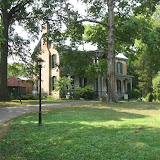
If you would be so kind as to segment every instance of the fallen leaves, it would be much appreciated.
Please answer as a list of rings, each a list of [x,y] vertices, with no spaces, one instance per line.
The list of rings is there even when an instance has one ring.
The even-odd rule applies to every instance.
[[[135,131],[133,132],[135,133],[139,133],[139,130],[144,129],[141,127],[137,129],[140,129]]]

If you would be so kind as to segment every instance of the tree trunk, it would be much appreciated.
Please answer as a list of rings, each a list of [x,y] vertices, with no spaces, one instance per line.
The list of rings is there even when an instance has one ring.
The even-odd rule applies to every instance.
[[[110,103],[117,102],[116,97],[115,84],[116,86],[115,64],[115,41],[114,24],[114,9],[113,0],[108,0],[108,17],[109,15],[108,20],[108,103]]]
[[[1,43],[1,51],[0,72],[0,101],[5,101],[9,99],[8,97],[8,93],[7,78],[7,64],[8,48],[8,35],[9,21],[7,9],[5,6],[3,10],[2,8],[2,13],[1,17],[2,23],[2,33],[5,39],[6,40]]]

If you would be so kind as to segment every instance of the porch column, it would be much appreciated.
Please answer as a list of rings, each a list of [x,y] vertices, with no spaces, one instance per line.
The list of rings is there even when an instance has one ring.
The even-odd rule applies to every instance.
[[[82,86],[84,86],[84,78],[82,78]]]
[[[132,91],[132,78],[130,81],[130,87]]]
[[[98,81],[97,85],[98,84],[97,88],[98,86],[97,90],[98,92],[98,96],[100,96],[100,91],[99,93],[100,89],[100,83],[99,85],[100,82],[99,75],[97,81]]]
[[[115,82],[115,88],[117,94],[117,78]]]
[[[121,92],[124,92],[123,83],[123,79],[119,80],[121,81]]]
[[[101,88],[102,92],[102,96],[103,94],[103,76],[101,79],[101,87],[102,89]]]

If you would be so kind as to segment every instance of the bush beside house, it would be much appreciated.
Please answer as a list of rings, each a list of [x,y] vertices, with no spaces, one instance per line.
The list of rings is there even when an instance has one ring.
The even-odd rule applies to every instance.
[[[79,87],[78,86],[74,92],[73,98],[74,97],[76,99],[84,98],[86,100],[90,100],[94,99],[95,93],[95,92],[91,87],[87,86],[83,87],[85,88]]]
[[[129,99],[136,99],[141,97],[141,94],[139,90],[137,89],[131,89],[133,90],[128,90],[127,93],[129,95]]]

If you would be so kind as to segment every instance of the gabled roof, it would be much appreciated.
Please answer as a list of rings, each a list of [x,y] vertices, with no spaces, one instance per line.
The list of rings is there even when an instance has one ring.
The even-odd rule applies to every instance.
[[[127,60],[129,59],[121,53],[120,52],[117,56],[116,54],[116,59],[120,59]]]
[[[21,80],[13,76],[9,78],[8,79],[8,83],[7,81],[8,85],[8,86],[17,87],[26,87],[25,84],[23,84]]]

